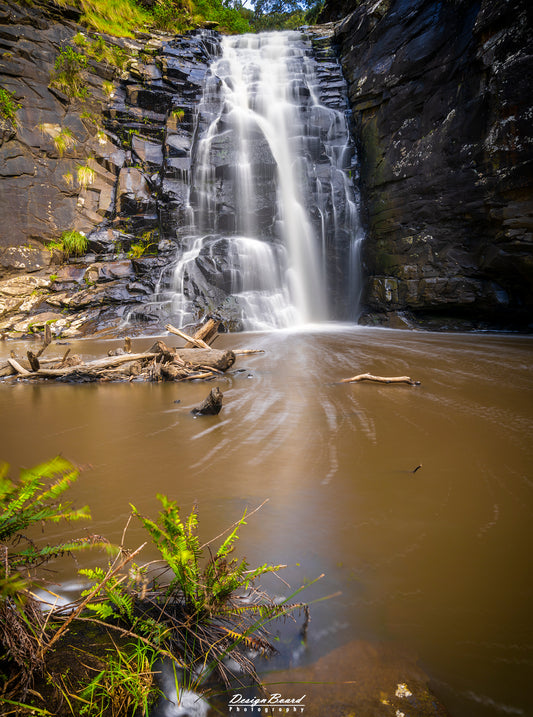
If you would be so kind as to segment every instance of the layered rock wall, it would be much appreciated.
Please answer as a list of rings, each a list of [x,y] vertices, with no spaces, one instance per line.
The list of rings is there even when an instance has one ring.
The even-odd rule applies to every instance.
[[[361,160],[361,184],[368,234],[364,248],[366,321],[397,324],[399,316],[429,327],[527,326],[533,320],[533,214],[532,169],[533,123],[531,9],[526,0],[481,0],[367,0],[349,5],[355,9],[336,26]],[[339,10],[333,2],[326,19],[334,19]]]
[[[68,337],[108,330],[115,332],[130,319],[158,323],[159,317],[151,312],[151,296],[174,251],[188,203],[188,178],[195,111],[212,54],[217,52],[217,40],[210,31],[174,38],[163,35],[145,35],[132,40],[90,34],[78,25],[79,13],[46,0],[30,5],[0,2],[0,85],[13,101],[14,118],[0,116],[0,334],[15,337],[38,331],[50,322],[54,334]],[[79,97],[56,83],[58,57],[70,50],[85,58],[84,64],[75,70],[84,90]],[[65,232],[73,230],[87,236],[87,253],[69,258],[53,247]]]

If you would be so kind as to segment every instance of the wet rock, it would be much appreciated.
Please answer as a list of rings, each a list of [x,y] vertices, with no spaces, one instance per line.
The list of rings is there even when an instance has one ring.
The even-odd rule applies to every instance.
[[[154,209],[155,201],[151,193],[147,178],[139,169],[132,167],[128,167],[121,170],[119,176],[117,194],[117,200],[121,213],[126,214],[140,214]]]
[[[50,282],[48,278],[31,274],[24,274],[0,281],[0,295],[15,297],[22,297],[27,296],[40,289],[49,286]]]
[[[398,717],[403,714],[412,717],[445,717],[448,713],[428,687],[429,678],[418,665],[414,656],[403,652],[391,645],[358,641],[354,641],[327,654],[308,667],[293,668],[287,673],[273,673],[273,681],[283,684],[282,699],[303,699],[301,703],[305,705],[304,713],[310,717],[357,715],[382,715],[386,717]],[[336,678],[331,681],[332,674]]]
[[[163,150],[161,144],[150,141],[138,136],[134,136],[132,139],[132,149],[136,157],[143,163],[147,165],[154,165],[159,168],[163,162]]]
[[[533,317],[533,249],[530,154],[533,141],[530,118],[533,107],[527,77],[532,73],[527,1],[442,3],[435,0],[376,2],[371,1],[347,3],[344,17],[336,28],[360,152],[362,201],[367,211],[368,236],[363,251],[368,280],[365,293],[366,305],[373,311],[408,310],[423,318],[423,312],[446,308],[449,315],[468,315],[472,321],[486,320],[505,325],[526,325]],[[324,18],[339,19],[339,10],[327,2]]]
[[[16,271],[34,272],[48,268],[51,262],[51,253],[44,249],[34,246],[20,246],[4,247],[0,246],[0,276]]]
[[[135,276],[134,272],[132,262],[128,260],[121,261],[101,262],[93,264],[84,272],[84,279],[87,283],[108,282],[118,280],[130,279]]]

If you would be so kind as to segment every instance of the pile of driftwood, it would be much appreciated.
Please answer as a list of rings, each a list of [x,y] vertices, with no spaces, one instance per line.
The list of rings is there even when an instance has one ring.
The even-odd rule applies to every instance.
[[[223,373],[235,363],[236,355],[254,352],[248,351],[215,350],[210,345],[218,335],[219,321],[210,318],[194,335],[190,336],[170,325],[165,327],[168,332],[179,336],[186,341],[184,348],[169,347],[161,340],[156,341],[148,351],[141,353],[131,353],[131,340],[127,338],[123,349],[111,351],[107,357],[91,361],[85,362],[78,356],[70,356],[70,349],[66,351],[62,358],[46,359],[40,357],[51,341],[49,327],[45,333],[43,345],[38,353],[27,351],[27,360],[16,360],[13,356],[0,366],[0,377],[15,376],[30,380],[37,379],[52,379],[71,382],[142,380],[150,381],[207,379]]]

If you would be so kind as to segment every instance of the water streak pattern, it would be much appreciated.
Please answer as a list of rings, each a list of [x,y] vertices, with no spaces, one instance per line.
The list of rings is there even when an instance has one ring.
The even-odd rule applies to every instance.
[[[355,319],[359,286],[358,249],[361,238],[358,205],[352,179],[355,172],[355,152],[350,137],[345,107],[339,107],[338,95],[326,105],[321,99],[327,94],[321,72],[345,91],[339,65],[329,58],[319,63],[311,51],[311,43],[295,31],[222,38],[221,55],[213,61],[198,113],[197,138],[193,154],[188,235],[180,239],[181,246],[174,272],[171,313],[182,326],[203,311],[217,310],[233,319],[235,326],[246,329],[273,329],[336,318]]]

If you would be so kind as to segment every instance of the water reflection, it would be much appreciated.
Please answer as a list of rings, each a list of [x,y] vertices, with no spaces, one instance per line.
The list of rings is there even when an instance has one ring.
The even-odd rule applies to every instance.
[[[203,533],[208,539],[241,516],[243,509],[271,499],[242,532],[242,550],[253,564],[268,561],[290,564],[286,577],[295,586],[324,572],[326,577],[308,590],[308,600],[341,590],[343,595],[313,607],[308,647],[297,659],[308,664],[349,642],[362,639],[394,641],[416,652],[453,717],[507,713],[531,715],[533,706],[528,686],[533,657],[530,612],[533,587],[528,567],[533,503],[532,465],[533,389],[530,337],[438,335],[338,327],[334,330],[220,337],[220,346],[263,348],[266,353],[240,358],[232,373],[210,384],[0,385],[1,457],[15,466],[35,464],[59,452],[88,467],[73,492],[77,504],[90,503],[94,518],[92,529],[118,540],[132,501],[142,512],[156,514],[156,492],[166,493],[188,510],[196,499]],[[337,380],[363,371],[381,375],[412,375],[422,386],[364,384],[338,385]],[[224,406],[219,416],[194,418],[190,413],[215,383],[224,392]],[[84,341],[72,346],[72,352],[103,354],[103,346]],[[61,577],[73,580],[76,567],[61,562]],[[134,350],[147,348],[154,339],[134,339]],[[143,540],[135,525],[128,536],[133,546]],[[282,582],[272,580],[268,587],[274,592],[286,592]]]

